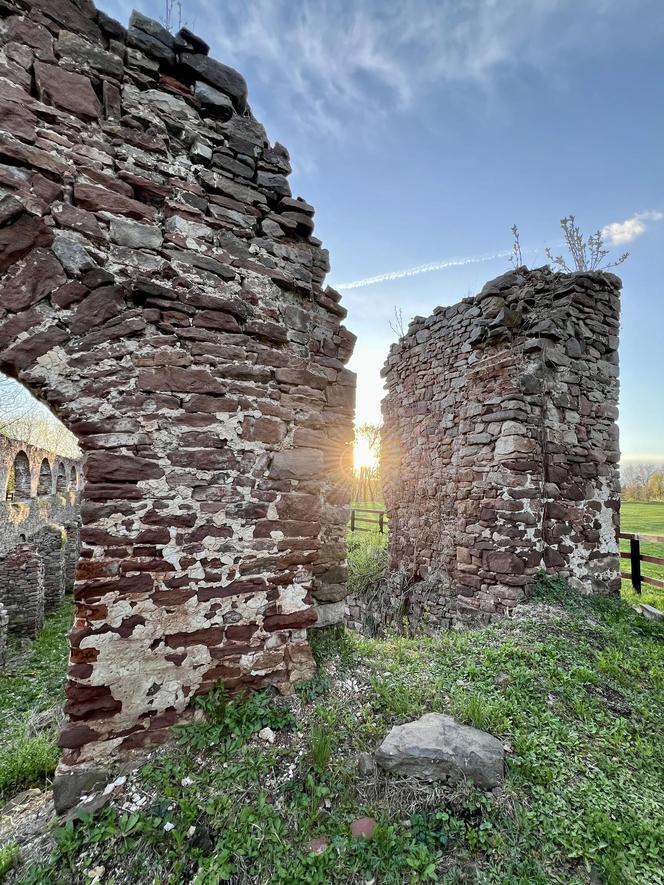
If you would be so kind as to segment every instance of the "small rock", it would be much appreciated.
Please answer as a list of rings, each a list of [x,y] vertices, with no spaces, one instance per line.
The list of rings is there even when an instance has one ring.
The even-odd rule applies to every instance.
[[[88,78],[80,74],[71,72],[57,66],[36,61],[33,66],[37,88],[41,101],[71,113],[85,120],[98,120],[101,110],[101,105]]]
[[[25,208],[21,202],[11,195],[7,194],[0,201],[0,226],[10,223],[19,217],[25,212]]]
[[[324,837],[316,837],[309,842],[307,846],[309,853],[318,855],[324,853],[329,844],[329,838],[322,836]]]
[[[143,52],[149,56],[171,66],[175,64],[175,52],[157,38],[134,26],[130,26],[127,32],[127,41],[129,45]]]
[[[190,157],[194,162],[198,161],[206,163],[210,162],[212,158],[212,150],[211,146],[201,139],[197,138],[192,145],[190,152]]]
[[[175,37],[161,23],[144,15],[137,10],[133,10],[129,20],[129,28],[135,28],[152,37],[171,49],[175,47]]]
[[[466,778],[484,790],[490,790],[501,784],[504,778],[504,748],[499,740],[486,732],[461,724],[449,716],[430,712],[417,720],[393,728],[376,752],[375,757],[378,764],[387,770],[414,776],[426,781],[446,780],[455,783]]]
[[[376,825],[375,819],[368,817],[364,817],[356,820],[351,824],[351,835],[355,838],[372,839]]]
[[[105,768],[92,766],[88,767],[82,766],[69,770],[65,773],[56,773],[53,783],[53,796],[56,812],[62,813],[70,809],[80,801],[82,795],[91,793],[95,790],[101,790],[109,781],[109,769]]]
[[[275,741],[275,734],[273,730],[269,727],[265,727],[258,732],[258,737],[262,740],[272,745]]]
[[[508,687],[511,683],[511,678],[509,674],[505,673],[500,673],[495,680],[495,685],[497,689],[503,690]]]
[[[641,604],[639,607],[639,612],[647,619],[653,621],[660,621],[664,619],[664,613],[653,606],[646,604]]]
[[[357,762],[358,773],[363,777],[370,777],[376,772],[376,763],[371,753],[363,752],[358,755]]]
[[[56,233],[52,249],[53,251],[69,276],[76,276],[97,266],[96,262],[92,259],[83,246],[78,242]]]
[[[155,225],[150,225],[123,218],[116,218],[111,221],[110,230],[110,238],[114,243],[132,248],[157,249],[161,248],[163,238],[160,228]]]
[[[187,28],[183,26],[178,32],[175,37],[175,48],[180,51],[185,50],[189,50],[197,54],[208,55],[210,47],[204,40]]]
[[[232,68],[206,56],[183,52],[180,57],[180,63],[190,75],[206,81],[210,85],[223,92],[231,98],[237,110],[242,114],[247,108],[247,84],[242,75]]]
[[[234,112],[233,103],[227,95],[211,86],[201,81],[197,81],[195,85],[194,96],[205,107],[211,110],[225,120],[230,119]]]

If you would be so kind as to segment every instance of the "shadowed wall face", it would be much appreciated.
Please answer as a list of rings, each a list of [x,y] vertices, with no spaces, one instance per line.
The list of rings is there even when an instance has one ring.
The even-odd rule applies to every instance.
[[[439,623],[498,617],[522,600],[540,569],[566,577],[581,593],[619,593],[619,451],[617,423],[618,377],[619,279],[610,273],[555,274],[546,268],[530,271],[522,268],[488,283],[479,295],[447,308],[438,308],[429,319],[416,318],[398,344],[392,347],[384,372],[389,393],[384,402],[383,472],[386,503],[390,517],[390,550],[392,570],[426,581],[426,591],[415,582],[410,591],[417,609],[430,608]]]
[[[5,59],[0,97],[6,110],[0,123],[0,185],[6,192],[0,214],[0,365],[48,402],[78,439],[85,454],[85,488],[67,705],[68,723],[61,738],[65,764],[94,760],[164,739],[171,724],[186,717],[191,698],[222,680],[231,690],[272,684],[285,691],[314,670],[305,628],[341,617],[336,607],[345,593],[344,540],[349,494],[345,473],[352,435],[355,378],[345,367],[355,339],[340,323],[345,314],[338,294],[323,285],[329,257],[313,234],[313,206],[290,195],[288,152],[272,144],[248,108],[246,84],[240,74],[208,57],[205,42],[185,32],[176,39],[157,24],[135,14],[128,31],[86,2],[34,0],[28,4],[6,0],[1,5]]]

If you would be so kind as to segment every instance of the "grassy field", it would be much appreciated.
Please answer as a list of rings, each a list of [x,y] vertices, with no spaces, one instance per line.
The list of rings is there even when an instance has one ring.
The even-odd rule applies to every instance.
[[[621,506],[621,532],[636,533],[664,536],[664,502],[641,503],[637,502],[623,502]],[[622,597],[634,605],[640,602],[652,605],[664,611],[664,589],[656,588],[642,583],[642,595],[636,594],[629,581],[622,580]],[[641,542],[641,554],[664,558],[664,544]],[[642,562],[642,573],[664,581],[664,566]],[[629,551],[629,541],[621,540],[621,550]],[[629,560],[622,560],[622,569],[629,572]]]
[[[287,702],[260,694],[229,702],[221,692],[197,701],[206,719],[179,729],[176,744],[154,754],[147,765],[114,792],[111,804],[95,816],[57,830],[52,855],[41,854],[38,867],[23,870],[15,881],[30,885],[106,882],[262,885],[345,885],[422,883],[520,885],[657,885],[663,882],[661,849],[664,835],[664,626],[645,621],[622,601],[582,599],[551,580],[518,618],[481,629],[445,632],[433,638],[370,640],[345,632],[313,634],[314,651],[321,670]],[[391,775],[358,770],[358,754],[374,750],[392,726],[431,711],[445,712],[498,736],[507,750],[507,776],[502,790],[486,794],[469,785],[425,785]],[[350,823],[366,815],[377,822],[372,840],[352,837]],[[277,735],[271,744],[257,733],[268,725]],[[311,851],[311,840],[319,840],[319,853]]]

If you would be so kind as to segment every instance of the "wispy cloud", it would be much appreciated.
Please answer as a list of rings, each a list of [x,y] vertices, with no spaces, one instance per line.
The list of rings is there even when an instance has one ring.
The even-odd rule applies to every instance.
[[[441,261],[424,264],[403,270],[384,273],[353,281],[336,285],[335,288],[340,291],[356,289],[431,272],[443,270],[448,268],[488,262],[501,258],[509,257],[512,253],[510,250],[496,253],[478,256],[473,256],[458,258],[452,258]]]
[[[587,45],[587,20],[597,29],[596,44],[604,19],[621,14],[619,5],[607,9],[605,0],[587,0],[581,10],[576,0],[402,0],[398,3],[386,3],[381,0],[251,0],[224,0],[187,0],[187,13],[213,44],[214,54],[248,74],[251,88],[258,81],[270,89],[271,101],[279,106],[279,117],[287,107],[291,122],[300,129],[338,135],[348,131],[349,114],[386,115],[425,100],[429,90],[464,81],[488,85],[495,71],[525,65],[543,67],[575,45]],[[260,107],[261,117],[270,116],[270,108]],[[632,0],[640,6],[651,0]]]
[[[634,214],[633,216],[621,222],[614,222],[607,225],[603,228],[601,232],[604,239],[609,246],[617,246],[624,245],[631,242],[638,237],[645,233],[650,224],[664,219],[664,213],[657,210],[650,210],[643,212]]]

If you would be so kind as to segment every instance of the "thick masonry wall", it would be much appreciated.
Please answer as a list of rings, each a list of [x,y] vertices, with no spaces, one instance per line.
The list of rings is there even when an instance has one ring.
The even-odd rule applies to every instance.
[[[477,296],[450,307],[438,307],[430,318],[416,318],[401,341],[392,347],[384,371],[388,394],[384,401],[383,471],[386,506],[390,517],[389,550],[394,578],[381,608],[435,626],[476,619],[484,621],[503,615],[523,599],[540,569],[565,577],[582,593],[610,594],[619,592],[619,449],[617,424],[618,376],[619,279],[610,273],[557,274],[548,269],[519,269],[489,282]]]
[[[49,524],[42,529],[37,538],[37,548],[44,565],[44,609],[46,613],[57,609],[63,600],[65,591],[64,580],[64,550],[66,539],[64,528],[57,525]]]
[[[0,598],[8,616],[8,633],[35,639],[43,626],[45,605],[44,562],[38,550],[30,542],[19,545],[0,559]]]
[[[222,681],[233,691],[270,684],[285,692],[315,669],[305,629],[342,615],[337,606],[345,593],[344,547],[355,378],[345,367],[355,339],[341,324],[345,311],[336,292],[323,286],[329,257],[313,234],[313,206],[290,195],[288,151],[271,143],[249,109],[243,76],[209,57],[206,43],[186,30],[174,38],[157,23],[134,14],[128,30],[83,0],[1,0],[0,186],[6,194],[0,205],[0,365],[48,403],[79,439],[85,455],[85,486],[66,710],[69,719],[61,738],[64,766],[121,754],[165,738],[171,725],[186,718],[190,698]]]

